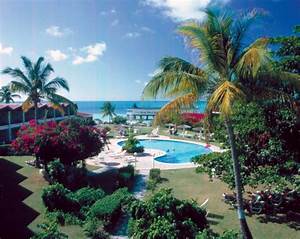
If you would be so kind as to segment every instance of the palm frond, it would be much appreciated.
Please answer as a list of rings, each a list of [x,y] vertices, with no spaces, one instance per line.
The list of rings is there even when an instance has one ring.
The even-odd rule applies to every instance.
[[[44,57],[39,57],[36,63],[35,63],[33,68],[35,73],[39,75],[40,73],[41,67],[44,60]]]
[[[166,97],[175,96],[178,94],[184,94],[192,92],[198,92],[202,90],[205,86],[207,81],[205,72],[199,68],[189,63],[182,59],[174,57],[164,57],[160,62],[159,66],[160,71],[154,76],[144,89],[143,94],[143,98],[156,98],[157,96],[161,96]]]
[[[23,82],[29,87],[33,86],[32,85],[31,81],[27,78],[23,72],[18,68],[13,69],[13,68],[8,67],[6,68],[2,71],[3,74],[7,74],[21,81],[22,82]]]
[[[266,67],[270,66],[271,61],[270,54],[267,48],[269,41],[267,38],[259,38],[252,44],[242,53],[241,57],[237,63],[237,67],[236,68],[240,76],[247,77],[255,78],[260,69],[266,68]]]
[[[177,114],[181,112],[183,110],[191,108],[198,99],[198,95],[192,94],[194,93],[191,93],[181,96],[178,97],[167,104],[163,107],[161,109],[156,115],[154,121],[154,125],[160,124],[163,119],[166,115],[171,114]]]
[[[22,109],[25,113],[26,112],[31,108],[32,108],[34,104],[31,98],[32,97],[28,97],[22,104]]]
[[[214,92],[213,92],[208,101],[207,108],[208,112],[216,111],[220,111],[221,114],[225,116],[229,116],[232,112],[232,105],[234,100],[239,98],[243,98],[244,97],[244,93],[235,85],[231,82],[227,81],[224,81],[224,82],[220,84]]]
[[[44,81],[50,76],[53,71],[54,73],[54,70],[51,64],[48,63],[43,69],[40,74],[40,78],[44,80]]]
[[[13,92],[20,92],[26,94],[30,93],[31,91],[31,87],[28,86],[28,85],[21,83],[23,82],[15,81],[11,81],[11,88]]]
[[[56,88],[56,89],[61,87],[62,88],[68,91],[69,91],[69,87],[67,82],[64,78],[58,77],[57,77],[53,79],[44,85],[44,87],[45,89],[50,88]]]

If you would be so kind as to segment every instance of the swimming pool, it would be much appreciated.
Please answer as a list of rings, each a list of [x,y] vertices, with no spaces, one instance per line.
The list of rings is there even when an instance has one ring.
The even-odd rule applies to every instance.
[[[210,149],[206,148],[203,146],[198,144],[179,141],[169,140],[149,139],[147,139],[143,140],[139,140],[141,145],[145,148],[162,150],[167,154],[159,157],[156,157],[155,160],[160,162],[167,163],[189,163],[191,162],[191,158],[198,155],[210,153],[211,151]],[[118,143],[121,147],[124,143],[124,141]]]

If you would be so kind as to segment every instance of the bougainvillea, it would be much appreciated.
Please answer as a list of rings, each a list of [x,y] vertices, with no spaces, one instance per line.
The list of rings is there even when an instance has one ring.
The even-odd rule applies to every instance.
[[[45,164],[55,159],[59,159],[64,165],[70,165],[91,156],[98,154],[104,146],[106,139],[106,132],[104,129],[100,129],[90,126],[84,125],[79,122],[72,120],[68,120],[58,123],[52,121],[42,124],[38,124],[34,121],[30,121],[28,125],[23,125],[18,132],[17,137],[12,143],[12,147],[17,153],[30,154],[35,155],[38,160]]]

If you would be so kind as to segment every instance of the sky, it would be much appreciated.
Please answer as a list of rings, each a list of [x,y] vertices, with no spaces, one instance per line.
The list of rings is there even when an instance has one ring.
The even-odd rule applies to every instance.
[[[44,56],[47,62],[51,63],[55,71],[51,77],[59,76],[65,78],[70,86],[70,92],[59,92],[72,100],[140,100],[143,89],[157,68],[159,60],[165,56],[176,56],[197,64],[197,55],[184,43],[184,39],[176,32],[177,26],[190,19],[194,19],[201,22],[206,18],[203,11],[206,7],[211,6],[237,13],[248,11],[255,8],[265,12],[264,16],[252,27],[247,38],[249,43],[258,37],[267,37],[292,34],[292,27],[300,22],[300,0],[0,0],[0,71],[8,66],[13,67],[22,67],[20,57],[24,55],[36,61],[39,56]],[[12,79],[5,75],[0,75],[0,86],[7,84]]]

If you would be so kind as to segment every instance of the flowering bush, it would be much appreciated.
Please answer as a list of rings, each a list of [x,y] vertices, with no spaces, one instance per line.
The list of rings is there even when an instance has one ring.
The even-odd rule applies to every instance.
[[[73,120],[67,120],[59,123],[52,121],[42,124],[38,124],[34,121],[30,121],[28,125],[23,125],[18,132],[17,137],[12,143],[12,147],[17,153],[32,154],[36,156],[36,158],[46,165],[49,162],[58,159],[65,165],[70,165],[75,164],[79,161],[91,156],[97,155],[100,152],[104,145],[106,140],[106,131],[102,129],[98,129],[94,127],[81,124],[79,121]]]

